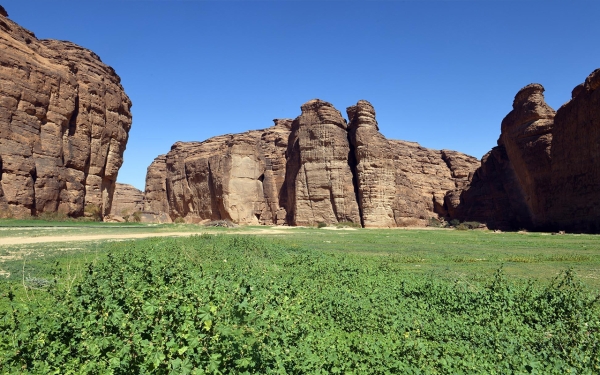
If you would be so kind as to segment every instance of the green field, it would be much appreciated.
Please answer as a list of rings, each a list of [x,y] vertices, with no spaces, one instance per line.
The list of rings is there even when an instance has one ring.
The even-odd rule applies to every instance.
[[[0,246],[1,268],[9,275],[0,284],[0,373],[185,373],[370,374],[401,373],[425,374],[600,373],[600,244],[597,236],[445,230],[335,230],[311,228],[205,228],[192,225],[166,226],[161,230],[202,231],[203,235],[184,238],[107,242],[87,242]],[[140,224],[133,227],[100,226],[99,231],[154,231],[158,228]]]

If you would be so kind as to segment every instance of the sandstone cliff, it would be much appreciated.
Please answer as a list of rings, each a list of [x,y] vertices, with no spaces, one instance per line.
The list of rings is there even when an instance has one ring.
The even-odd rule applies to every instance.
[[[268,129],[215,137],[203,142],[177,142],[166,156],[159,156],[147,170],[145,210],[153,213],[166,212],[172,220],[183,218],[189,222],[227,219],[241,224],[312,225],[323,223],[355,222],[368,227],[389,227],[425,224],[428,218],[448,215],[444,202],[445,192],[466,186],[470,177],[479,164],[476,159],[458,152],[429,150],[411,142],[387,140],[379,133],[374,110],[370,103],[363,101],[348,109],[349,125],[338,110],[329,103],[316,99],[301,105],[301,114],[294,120],[275,120],[275,125]]]
[[[513,103],[513,109],[502,122],[501,133],[497,147],[483,157],[481,165],[475,173],[470,186],[462,192],[449,192],[445,197],[450,216],[464,220],[475,220],[486,222],[490,228],[515,229],[521,228],[594,232],[600,231],[600,195],[597,190],[600,185],[600,169],[597,162],[600,158],[600,89],[600,70],[596,70],[580,85],[573,90],[572,99],[556,112],[545,103],[543,94],[544,88],[538,84],[530,84],[518,92]]]
[[[116,180],[131,125],[131,103],[120,83],[120,79],[112,68],[102,63],[97,54],[69,42],[52,40],[38,40],[34,34],[8,19],[5,11],[0,14],[0,210],[4,215],[25,216],[47,212],[58,211],[71,216],[82,216],[86,205],[91,204],[99,206],[103,214],[109,214]]]
[[[110,215],[113,216],[127,217],[137,212],[141,212],[144,208],[144,192],[141,191],[133,186],[128,184],[116,183],[112,202]]]

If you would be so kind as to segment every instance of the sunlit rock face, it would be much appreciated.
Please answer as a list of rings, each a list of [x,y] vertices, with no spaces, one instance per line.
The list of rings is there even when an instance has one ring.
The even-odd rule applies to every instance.
[[[145,209],[154,213],[167,212],[171,220],[182,218],[189,222],[202,222],[210,220],[229,220],[243,224],[284,225],[311,225],[351,222],[370,227],[390,227],[425,224],[428,218],[447,215],[443,199],[447,191],[461,189],[468,184],[469,177],[479,164],[476,159],[461,153],[445,150],[441,151],[426,149],[413,142],[387,140],[379,133],[374,109],[366,100],[348,108],[349,124],[330,103],[315,98],[301,106],[301,114],[295,119],[275,120],[275,125],[270,128],[238,134],[215,137],[203,142],[177,142],[166,156],[159,156],[147,170]]]
[[[286,211],[280,205],[279,195],[285,179],[285,152],[291,124],[291,120],[276,120],[275,126],[264,130],[252,131],[240,134],[215,137],[203,142],[176,142],[165,158],[165,191],[169,217],[173,219],[184,218],[189,222],[200,222],[208,220],[229,220],[242,224],[285,224]],[[159,186],[157,178],[155,183],[147,184],[147,200],[151,206],[156,199],[148,200],[148,194],[161,190],[148,187]],[[155,202],[153,208],[161,208]]]
[[[120,79],[112,68],[102,63],[99,57],[91,51],[66,41],[38,40],[33,33],[21,27],[6,17],[6,12],[0,12],[0,208],[3,215],[20,217],[58,211],[71,216],[84,215],[84,207],[91,204],[99,206],[102,214],[109,214],[118,171],[123,161],[123,155],[132,121],[131,104],[120,83]]]

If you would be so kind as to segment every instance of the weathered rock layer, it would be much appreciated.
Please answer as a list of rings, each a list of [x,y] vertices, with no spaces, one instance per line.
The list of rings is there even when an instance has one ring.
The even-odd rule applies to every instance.
[[[53,40],[38,40],[33,33],[21,27],[6,17],[6,12],[0,12],[0,210],[3,215],[25,216],[57,211],[73,216],[82,216],[86,205],[91,204],[99,206],[103,214],[109,214],[118,171],[121,165],[132,119],[130,110],[131,104],[120,83],[120,79],[112,68],[102,63],[99,57],[92,52],[69,42]]]
[[[492,228],[513,229],[517,228],[600,232],[600,163],[600,70],[596,70],[580,85],[573,90],[571,99],[556,112],[545,103],[543,94],[544,88],[538,84],[530,84],[519,91],[515,97],[512,111],[503,119],[498,146],[485,155],[468,188],[461,192],[449,192],[445,198],[452,217],[485,222]]]
[[[479,164],[475,158],[453,151],[437,151],[424,148],[415,143],[388,140],[379,133],[373,107],[367,101],[361,101],[355,106],[348,108],[349,124],[330,103],[315,99],[301,105],[301,115],[294,120],[275,120],[275,125],[268,129],[215,137],[203,142],[177,142],[166,156],[159,156],[147,170],[145,211],[167,212],[171,219],[183,218],[189,222],[225,219],[244,224],[310,225],[349,222],[359,223],[368,227],[391,227],[424,224],[428,218],[448,215],[443,199],[447,191],[462,188],[468,184],[469,177]]]

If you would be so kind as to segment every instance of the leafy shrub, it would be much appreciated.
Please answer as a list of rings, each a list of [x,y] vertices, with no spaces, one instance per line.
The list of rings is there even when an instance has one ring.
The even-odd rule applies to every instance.
[[[285,243],[247,236],[203,236],[182,239],[158,239],[106,245],[112,250],[104,260],[89,264],[81,280],[68,289],[55,281],[48,292],[38,290],[38,301],[24,302],[16,299],[10,284],[0,283],[0,295],[11,308],[0,311],[0,367],[3,373],[169,374],[339,373],[370,374],[393,373],[534,373],[547,374],[570,373],[595,374],[600,368],[600,297],[590,296],[569,270],[562,274],[546,287],[533,281],[522,285],[508,280],[500,269],[485,285],[468,285],[428,277],[408,275],[383,267],[378,260],[285,247]]]
[[[426,226],[439,228],[444,226],[444,222],[434,217],[430,217]]]
[[[69,218],[66,214],[59,212],[41,212],[43,213],[39,213],[36,217],[41,220],[48,221],[65,221],[69,220]]]
[[[328,226],[327,223],[323,222],[318,222],[317,224],[317,228],[324,228]]]
[[[185,223],[185,221],[183,217],[177,217],[173,222],[176,224],[180,224]]]
[[[449,221],[449,225],[455,227],[456,227],[460,224],[460,220],[456,219],[453,219]]]
[[[339,228],[362,228],[362,225],[359,223],[350,222],[346,221],[348,222],[340,222],[336,224],[336,227]]]
[[[84,208],[84,216],[94,221],[102,221],[102,212],[101,207],[93,203],[88,203]]]

